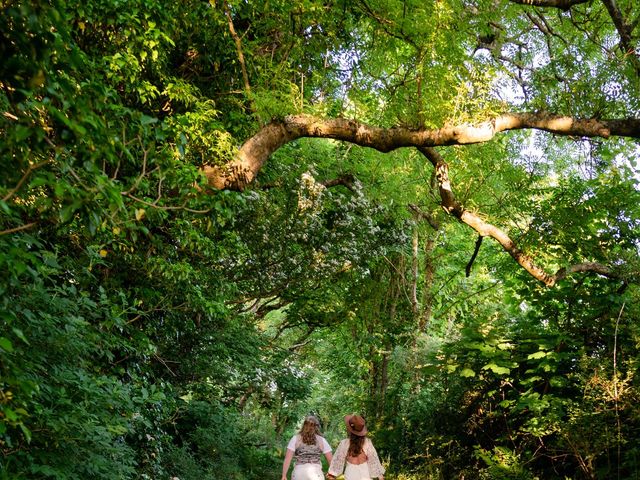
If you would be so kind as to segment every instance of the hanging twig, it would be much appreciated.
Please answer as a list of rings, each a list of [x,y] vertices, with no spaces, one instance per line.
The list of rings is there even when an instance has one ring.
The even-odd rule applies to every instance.
[[[470,275],[473,264],[478,254],[484,237],[481,235],[479,235],[477,241],[476,239],[475,247],[474,251],[471,257],[471,258],[465,268],[466,277],[469,277]]]

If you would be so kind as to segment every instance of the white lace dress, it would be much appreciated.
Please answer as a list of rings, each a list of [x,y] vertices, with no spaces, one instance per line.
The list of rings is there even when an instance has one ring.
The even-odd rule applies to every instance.
[[[360,465],[351,464],[346,461],[349,445],[349,439],[342,440],[336,450],[329,468],[329,474],[336,477],[342,474],[344,470],[346,480],[365,480],[383,476],[385,471],[381,464],[377,453],[370,439],[366,437],[363,447],[363,451],[367,457],[367,461]]]

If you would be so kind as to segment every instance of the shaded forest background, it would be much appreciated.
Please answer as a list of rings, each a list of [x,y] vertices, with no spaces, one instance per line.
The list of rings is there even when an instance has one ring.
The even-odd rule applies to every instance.
[[[0,0],[0,479],[258,479],[279,477],[284,446],[306,413],[317,413],[334,448],[343,434],[342,415],[362,411],[391,479],[640,479],[640,308],[638,287],[640,234],[639,144],[640,90],[640,13],[634,0],[576,0],[302,1]],[[448,209],[441,178],[420,150],[406,148],[384,153],[337,140],[298,138],[277,149],[250,185],[240,190],[211,188],[204,171],[232,162],[242,144],[270,122],[295,114],[353,119],[368,125],[417,131],[490,122],[502,113],[547,112],[572,118],[615,120],[626,129],[622,136],[558,135],[527,128],[499,134],[485,142],[438,148],[448,167],[457,207]],[[549,272],[563,272],[551,288],[534,278],[499,244],[463,223],[460,207],[507,233],[516,247]]]

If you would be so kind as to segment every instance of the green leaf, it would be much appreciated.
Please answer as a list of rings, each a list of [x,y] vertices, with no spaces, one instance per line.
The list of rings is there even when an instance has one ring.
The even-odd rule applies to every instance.
[[[548,352],[543,351],[539,351],[532,354],[527,355],[527,359],[539,359],[544,357],[548,355]]]
[[[20,422],[19,427],[23,433],[28,444],[29,442],[30,444],[32,436],[31,433],[31,432],[22,422],[21,424]]]
[[[469,368],[464,368],[460,371],[459,375],[462,377],[473,377],[477,374],[471,369]]]
[[[158,122],[158,118],[153,117],[145,115],[142,115],[140,121],[142,125],[146,125],[153,124]]]
[[[10,214],[11,212],[11,210],[7,203],[3,200],[0,199],[0,207],[6,214]]]
[[[14,411],[14,410],[10,408],[5,406],[3,409],[4,416],[11,422],[15,422],[18,418],[18,416]]]
[[[506,375],[510,373],[512,371],[508,368],[504,367],[502,367],[494,363],[490,363],[482,367],[483,370],[490,370],[496,374],[501,375]]]
[[[13,345],[12,344],[10,340],[5,337],[0,337],[0,348],[10,353],[14,351]]]
[[[23,332],[19,329],[14,327],[12,330],[17,337],[28,345],[30,345],[30,344]]]

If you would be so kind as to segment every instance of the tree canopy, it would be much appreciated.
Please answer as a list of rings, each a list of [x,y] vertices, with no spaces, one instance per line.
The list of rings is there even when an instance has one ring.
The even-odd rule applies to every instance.
[[[640,288],[640,14],[634,0],[299,0],[205,1],[121,0],[0,0],[0,424],[1,478],[53,478],[256,479],[279,475],[285,444],[305,413],[317,413],[334,448],[343,434],[342,415],[362,412],[391,478],[466,479],[636,478],[640,471],[639,434]]]

